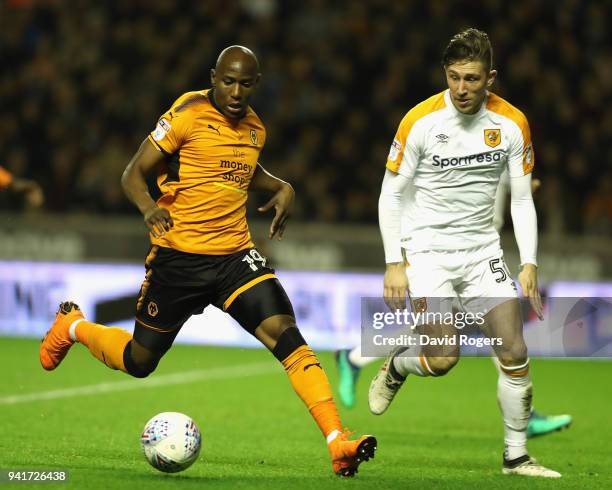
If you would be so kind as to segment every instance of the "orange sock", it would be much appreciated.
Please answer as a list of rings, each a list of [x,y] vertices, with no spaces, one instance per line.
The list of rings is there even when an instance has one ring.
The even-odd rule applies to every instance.
[[[78,323],[75,328],[75,335],[78,341],[87,347],[94,356],[110,368],[127,372],[123,360],[123,353],[127,344],[132,338],[128,332],[118,327],[109,327],[84,320]]]
[[[325,437],[336,430],[341,431],[341,424],[328,379],[316,356],[309,346],[303,344],[286,357],[282,362],[292,385],[297,394],[304,402]]]

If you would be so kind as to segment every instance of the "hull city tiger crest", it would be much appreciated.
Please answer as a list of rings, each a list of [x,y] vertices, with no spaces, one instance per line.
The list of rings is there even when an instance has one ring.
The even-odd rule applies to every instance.
[[[256,130],[252,129],[250,131],[250,138],[253,144],[253,145],[257,145],[258,141],[258,138]]]
[[[499,145],[501,141],[501,129],[484,129],[484,136],[485,144],[491,147],[495,147]]]

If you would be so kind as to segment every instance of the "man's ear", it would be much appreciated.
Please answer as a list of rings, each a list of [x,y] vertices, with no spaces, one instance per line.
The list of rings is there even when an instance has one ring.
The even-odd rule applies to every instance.
[[[496,78],[497,74],[497,70],[491,70],[488,75],[487,84],[487,88],[490,88],[493,84]]]
[[[215,69],[211,69],[210,72],[210,77],[211,85],[214,89],[215,85],[215,81],[216,75]]]

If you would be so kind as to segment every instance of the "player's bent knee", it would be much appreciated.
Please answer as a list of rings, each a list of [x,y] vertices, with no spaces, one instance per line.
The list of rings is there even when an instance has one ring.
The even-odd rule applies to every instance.
[[[500,353],[498,357],[501,365],[511,367],[524,365],[528,360],[528,353],[526,345],[523,343],[514,345]]]
[[[256,331],[259,329],[264,332],[275,341],[278,341],[283,333],[289,328],[297,328],[295,320],[292,316],[286,315],[276,315],[266,319],[260,323],[256,329]]]
[[[159,362],[161,355],[145,349],[141,346],[137,344],[132,339],[126,346],[123,356],[124,365],[127,373],[136,378],[145,378],[151,374],[156,368]]]
[[[457,364],[459,360],[459,356],[446,356],[444,357],[428,357],[427,360],[429,367],[433,373],[438,376],[442,376],[446,374]]]

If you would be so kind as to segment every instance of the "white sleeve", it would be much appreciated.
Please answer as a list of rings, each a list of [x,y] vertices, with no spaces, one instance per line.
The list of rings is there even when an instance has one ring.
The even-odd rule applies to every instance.
[[[510,178],[511,204],[511,213],[515,237],[519,249],[521,265],[528,263],[537,265],[536,254],[537,256],[537,218],[531,190],[531,174]]]
[[[387,169],[384,176],[379,199],[379,223],[385,254],[385,259],[386,263],[395,263],[403,261],[401,249],[401,230],[402,200],[405,192],[412,179],[400,174]]]
[[[423,127],[418,122],[411,122],[409,117],[410,113],[402,120],[397,131],[390,149],[389,155],[387,160],[386,167],[393,172],[400,174],[408,178],[414,177],[417,165],[420,160],[423,137]]]
[[[508,171],[504,170],[501,176],[496,192],[494,207],[493,225],[499,233],[502,229],[505,221],[505,217],[507,198],[509,191],[509,184]]]

